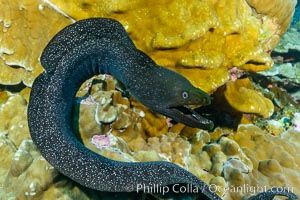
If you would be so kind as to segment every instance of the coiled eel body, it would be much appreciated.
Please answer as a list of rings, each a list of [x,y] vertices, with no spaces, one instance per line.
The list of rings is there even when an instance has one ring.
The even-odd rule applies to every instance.
[[[136,191],[137,185],[142,184],[150,187],[154,185],[166,185],[178,183],[190,183],[200,188],[205,199],[220,199],[215,193],[210,191],[205,183],[192,174],[174,164],[166,162],[151,162],[135,163],[119,162],[108,159],[85,148],[75,137],[72,130],[71,118],[74,99],[76,93],[82,82],[94,75],[104,73],[113,75],[124,84],[133,96],[147,106],[178,121],[182,117],[193,126],[211,128],[211,122],[203,118],[203,123],[195,118],[193,113],[189,115],[179,112],[175,107],[190,104],[208,104],[210,100],[209,96],[200,90],[195,88],[182,76],[174,72],[158,66],[144,53],[136,49],[128,35],[120,23],[112,19],[100,18],[93,18],[80,21],[67,27],[58,33],[50,42],[43,52],[41,58],[41,62],[45,70],[34,82],[32,88],[28,111],[28,118],[31,137],[46,160],[62,173],[78,183],[90,188],[102,191],[120,192],[127,191]]]
[[[164,162],[144,162],[138,163],[120,162],[108,159],[85,148],[76,138],[72,130],[72,107],[76,92],[82,83],[93,75],[104,73],[112,75],[124,84],[134,97],[148,107],[177,121],[193,127],[208,129],[213,128],[213,123],[187,108],[189,104],[205,105],[210,103],[210,97],[204,92],[194,87],[183,77],[177,73],[157,65],[146,55],[137,49],[120,23],[112,19],[102,18],[93,18],[77,22],[63,29],[51,40],[41,55],[41,62],[45,70],[33,83],[28,110],[28,120],[31,137],[45,159],[63,174],[84,186],[101,191],[120,192],[137,191],[137,185],[143,184],[144,187],[150,187],[154,185],[164,186],[179,183],[192,184],[199,188],[200,199],[222,199],[211,190],[208,185],[189,172],[172,163]],[[180,111],[185,108],[185,112]]]

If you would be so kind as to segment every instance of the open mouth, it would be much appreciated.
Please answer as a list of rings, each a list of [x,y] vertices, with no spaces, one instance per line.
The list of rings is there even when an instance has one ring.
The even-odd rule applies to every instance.
[[[173,109],[175,109],[182,113],[183,114],[187,116],[190,116],[196,119],[197,120],[201,120],[203,117],[191,108],[189,106],[185,105],[182,106],[174,107],[170,108]]]
[[[214,124],[212,121],[203,117],[189,106],[185,105],[181,105],[183,106],[170,107],[169,110],[170,110],[172,114],[170,117],[175,120],[175,121],[180,122],[191,127],[201,128],[203,129],[210,130],[213,128]]]

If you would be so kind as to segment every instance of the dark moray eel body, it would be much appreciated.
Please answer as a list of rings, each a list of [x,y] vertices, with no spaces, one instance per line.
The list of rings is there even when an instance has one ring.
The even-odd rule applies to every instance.
[[[45,70],[33,83],[28,110],[28,119],[31,136],[34,142],[47,161],[63,174],[84,186],[101,191],[120,192],[129,192],[137,190],[137,185],[141,184],[145,187],[150,187],[156,185],[162,186],[180,183],[191,184],[199,188],[199,199],[222,199],[212,191],[208,185],[189,172],[172,163],[162,161],[134,163],[113,161],[95,153],[84,147],[76,138],[72,130],[72,107],[76,92],[83,82],[94,75],[104,73],[111,74],[124,84],[135,98],[153,110],[170,117],[189,126],[207,129],[211,129],[214,124],[186,107],[192,104],[205,105],[210,103],[210,97],[202,91],[194,87],[183,77],[177,73],[156,65],[149,57],[136,48],[120,23],[112,19],[100,18],[94,18],[80,21],[65,28],[54,37],[47,46],[41,56],[41,62]]]
[[[275,196],[284,196],[288,198],[287,200],[295,200],[300,199],[294,193],[289,190],[285,189],[284,188],[286,187],[279,188],[281,187],[273,187],[273,188],[266,191],[258,194],[247,199],[250,200],[273,200]]]
[[[133,163],[113,161],[97,154],[84,147],[76,138],[72,131],[72,106],[76,92],[82,83],[93,75],[104,73],[111,74],[123,83],[134,97],[150,108],[161,113],[169,116],[176,120],[195,127],[212,128],[212,122],[203,118],[194,113],[188,114],[181,113],[176,107],[184,106],[190,104],[196,104],[201,105],[210,103],[210,97],[202,91],[193,87],[184,77],[172,71],[156,65],[147,55],[136,49],[128,35],[120,23],[112,19],[94,18],[80,21],[67,27],[58,33],[50,42],[42,54],[41,62],[45,70],[33,83],[28,110],[28,119],[31,137],[43,156],[59,171],[73,180],[87,187],[98,190],[115,192],[136,191],[137,185],[142,184],[146,186],[161,185],[168,185],[178,183],[190,183],[198,187],[203,199],[220,199],[214,192],[210,191],[208,185],[189,172],[172,163],[166,162],[151,162]]]

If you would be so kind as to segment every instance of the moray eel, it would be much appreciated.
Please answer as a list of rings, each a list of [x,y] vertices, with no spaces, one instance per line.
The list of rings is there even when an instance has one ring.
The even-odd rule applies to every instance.
[[[124,84],[133,96],[135,98],[153,110],[192,127],[210,129],[214,126],[211,121],[204,118],[189,108],[187,105],[208,105],[211,100],[207,94],[191,85],[189,81],[177,73],[157,65],[145,54],[137,49],[120,23],[112,19],[102,18],[93,18],[77,22],[63,29],[51,40],[41,55],[41,62],[45,71],[35,79],[32,87],[28,110],[28,122],[32,139],[45,159],[59,171],[66,176],[82,185],[96,190],[114,192],[128,192],[137,191],[139,186],[148,187],[178,184],[191,184],[199,188],[199,199],[216,200],[222,199],[208,185],[191,173],[172,163],[162,161],[133,163],[127,162],[120,162],[108,159],[87,149],[76,138],[72,130],[72,108],[76,92],[83,82],[94,75],[104,73],[111,74]],[[271,193],[251,198],[257,200],[267,197],[273,198]]]
[[[288,190],[284,189],[284,187],[280,188],[274,187],[273,188],[266,191],[258,194],[247,199],[250,200],[273,200],[275,196],[283,196],[288,197],[288,200],[295,200],[300,199],[294,193]]]
[[[112,75],[124,84],[132,96],[153,110],[193,127],[211,129],[213,125],[211,121],[204,118],[187,107],[188,104],[205,105],[210,103],[211,99],[207,94],[191,85],[189,81],[177,73],[159,66],[145,54],[136,48],[121,24],[113,19],[101,18],[93,18],[80,21],[68,26],[58,33],[49,43],[41,55],[41,63],[45,71],[35,79],[32,87],[28,110],[28,122],[32,139],[46,160],[63,174],[82,185],[99,191],[124,192],[137,191],[137,186],[150,187],[156,185],[165,186],[179,183],[186,184],[192,184],[199,188],[200,199],[221,199],[218,195],[209,189],[208,185],[191,173],[172,163],[159,161],[155,162],[143,162],[139,163],[121,162],[108,159],[85,148],[76,138],[72,130],[72,108],[76,92],[83,82],[94,75],[104,73]]]

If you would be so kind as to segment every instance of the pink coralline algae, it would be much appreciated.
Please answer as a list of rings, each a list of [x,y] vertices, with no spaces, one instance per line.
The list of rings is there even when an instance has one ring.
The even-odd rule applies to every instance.
[[[87,98],[80,100],[80,104],[91,105],[97,104],[96,103],[93,97],[94,96],[89,95],[91,96],[88,96]]]
[[[294,122],[293,123],[294,129],[300,132],[300,113],[295,113],[294,116]]]
[[[228,70],[230,74],[230,79],[231,81],[235,81],[239,78],[245,74],[245,73],[244,71],[237,68],[238,67],[234,67]]]
[[[95,148],[101,149],[103,147],[107,147],[111,146],[111,144],[109,136],[105,135],[94,135],[92,138],[91,143],[95,145],[97,147]]]

